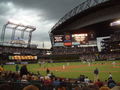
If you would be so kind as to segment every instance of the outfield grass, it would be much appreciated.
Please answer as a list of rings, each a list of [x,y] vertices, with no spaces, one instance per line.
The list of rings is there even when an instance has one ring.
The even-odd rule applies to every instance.
[[[27,67],[30,72],[37,73],[38,70],[42,75],[46,75],[46,68],[49,68],[51,72],[53,72],[56,76],[60,77],[71,78],[77,78],[81,75],[80,74],[84,75],[83,74],[87,76],[92,80],[93,80],[94,76],[93,72],[96,67],[98,68],[100,72],[99,74],[99,78],[103,81],[107,79],[109,75],[109,72],[111,72],[114,80],[119,81],[120,83],[120,61],[116,61],[115,60],[116,64],[114,68],[112,64],[113,61],[97,61],[93,63],[92,62],[90,66],[88,66],[88,63],[76,62],[70,62],[69,61],[69,65],[67,65],[68,63],[47,63],[41,66],[38,64],[28,64]],[[6,65],[4,66],[5,70],[8,70],[15,71],[15,65]],[[62,69],[63,65],[67,68],[63,69],[63,67]],[[68,68],[66,67],[70,67],[71,68]]]

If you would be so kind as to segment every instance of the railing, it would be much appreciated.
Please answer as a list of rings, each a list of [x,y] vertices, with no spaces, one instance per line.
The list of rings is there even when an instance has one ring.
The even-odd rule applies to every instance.
[[[77,6],[70,11],[61,18],[52,28],[50,32],[60,25],[61,24],[70,18],[85,10],[89,8],[104,2],[108,1],[110,0],[86,0],[86,1]]]

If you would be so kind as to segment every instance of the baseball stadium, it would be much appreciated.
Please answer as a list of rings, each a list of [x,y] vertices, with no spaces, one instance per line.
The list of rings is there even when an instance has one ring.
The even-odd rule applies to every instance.
[[[32,38],[32,33],[37,29],[33,26],[29,26],[21,24],[16,24],[12,22],[8,21],[3,27],[1,31],[0,52],[0,90],[120,90],[120,32],[120,0],[86,0],[75,7],[67,13],[53,26],[49,32],[49,36],[51,41],[51,45],[52,45],[51,49],[39,48],[38,49],[37,44],[31,44]],[[8,39],[7,31],[12,31],[9,34],[9,39]]]

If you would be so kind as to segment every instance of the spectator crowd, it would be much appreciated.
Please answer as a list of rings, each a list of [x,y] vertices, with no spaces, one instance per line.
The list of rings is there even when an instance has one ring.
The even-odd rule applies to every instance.
[[[68,78],[56,77],[47,67],[46,72],[46,76],[41,76],[39,72],[36,74],[32,73],[27,70],[27,66],[25,65],[24,65],[20,68],[20,72],[5,71],[4,69],[1,69],[0,74],[0,90],[120,90],[120,83],[113,80],[115,79],[112,78],[112,74],[110,72],[108,78],[107,77],[105,81],[101,81],[98,77],[98,76],[97,77],[95,81],[90,80],[89,77],[88,77],[84,75],[80,75],[80,77],[76,79],[72,79]],[[99,74],[99,70],[95,68],[94,73],[97,75]],[[119,89],[116,89],[117,88]]]

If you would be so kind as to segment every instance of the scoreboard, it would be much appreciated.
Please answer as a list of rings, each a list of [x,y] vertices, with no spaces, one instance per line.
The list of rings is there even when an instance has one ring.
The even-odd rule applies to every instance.
[[[78,42],[80,44],[86,44],[88,41],[88,34],[87,33],[84,33],[80,34],[73,34],[72,37],[72,42]]]
[[[91,42],[95,41],[95,33],[93,32],[88,32],[84,33],[76,33],[72,34],[70,33],[66,33],[63,35],[56,35],[52,36],[54,37],[54,46],[71,46],[78,45],[82,45],[93,44]]]

